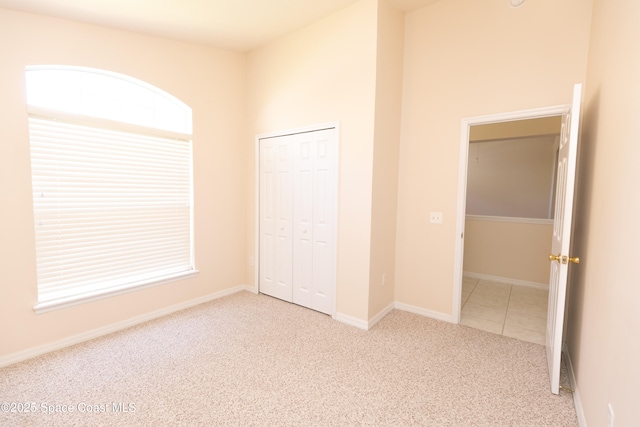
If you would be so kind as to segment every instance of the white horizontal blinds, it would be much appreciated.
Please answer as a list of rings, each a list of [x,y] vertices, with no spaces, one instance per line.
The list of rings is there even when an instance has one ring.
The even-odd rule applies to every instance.
[[[98,294],[102,291],[126,288],[193,270],[191,243],[191,141],[93,127],[45,118],[31,116],[29,120],[30,133],[39,303],[54,301],[72,296]]]

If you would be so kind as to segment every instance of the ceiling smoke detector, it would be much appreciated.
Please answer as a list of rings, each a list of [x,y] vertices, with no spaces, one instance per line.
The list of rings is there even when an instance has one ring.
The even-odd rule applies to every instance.
[[[521,6],[525,1],[526,0],[510,0],[510,6],[516,8]]]

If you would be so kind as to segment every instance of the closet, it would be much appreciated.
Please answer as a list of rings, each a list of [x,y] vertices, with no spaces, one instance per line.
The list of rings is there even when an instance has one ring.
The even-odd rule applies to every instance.
[[[336,240],[335,236],[337,195],[337,129],[333,128],[263,138],[259,138],[259,291],[265,294],[331,315],[334,304]]]

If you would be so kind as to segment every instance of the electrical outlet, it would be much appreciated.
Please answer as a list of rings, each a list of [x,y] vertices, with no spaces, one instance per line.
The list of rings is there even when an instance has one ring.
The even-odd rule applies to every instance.
[[[382,286],[385,286],[386,273],[382,275],[382,280],[381,282]]]
[[[608,406],[607,426],[608,427],[614,427],[614,414],[613,409],[611,403],[609,403]]]
[[[430,212],[430,223],[438,224],[442,224],[443,221],[442,216],[442,212]]]

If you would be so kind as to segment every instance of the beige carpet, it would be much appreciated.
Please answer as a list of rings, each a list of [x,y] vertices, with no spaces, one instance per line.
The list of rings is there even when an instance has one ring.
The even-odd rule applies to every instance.
[[[0,426],[98,425],[285,426],[577,426],[577,421],[571,394],[563,391],[558,397],[549,392],[544,347],[395,310],[367,332],[340,323],[327,316],[265,296],[243,292],[0,370],[0,402],[33,402],[36,413],[0,413]],[[42,410],[59,410],[68,404],[74,412],[48,414]]]

